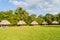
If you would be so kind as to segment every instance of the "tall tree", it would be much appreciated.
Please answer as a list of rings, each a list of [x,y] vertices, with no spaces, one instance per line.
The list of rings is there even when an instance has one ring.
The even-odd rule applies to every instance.
[[[15,14],[18,18],[18,20],[24,20],[28,25],[28,16],[29,16],[28,12],[20,7],[15,10]]]
[[[42,24],[42,23],[44,20],[42,15],[39,15],[36,20],[38,20],[36,21],[40,24]]]
[[[53,15],[48,13],[49,14],[46,14],[44,18],[46,22],[47,20],[48,24],[52,24],[53,19],[54,21]]]
[[[31,14],[30,18],[31,16],[31,21],[37,20],[36,19],[36,15],[35,14]]]

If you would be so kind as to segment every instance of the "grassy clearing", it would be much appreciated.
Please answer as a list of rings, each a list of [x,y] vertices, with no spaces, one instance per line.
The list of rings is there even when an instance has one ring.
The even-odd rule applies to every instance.
[[[4,28],[0,28],[0,40],[60,40],[60,27],[48,27],[36,26],[22,26],[20,27],[14,27]]]

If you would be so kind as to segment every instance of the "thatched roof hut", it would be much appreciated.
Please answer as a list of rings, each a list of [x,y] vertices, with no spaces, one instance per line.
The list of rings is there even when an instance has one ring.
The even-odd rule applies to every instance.
[[[38,22],[34,21],[30,23],[32,24],[30,25],[38,25]]]
[[[18,25],[26,25],[26,22],[22,20],[21,19],[18,23]]]
[[[53,21],[52,24],[59,24],[59,22],[57,21]]]
[[[2,20],[0,23],[0,25],[10,25],[10,22],[7,20]]]
[[[45,20],[42,24],[46,25],[47,24],[48,24]]]

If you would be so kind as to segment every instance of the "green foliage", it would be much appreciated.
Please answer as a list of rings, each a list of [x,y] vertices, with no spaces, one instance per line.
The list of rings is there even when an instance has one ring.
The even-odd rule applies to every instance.
[[[43,21],[45,21],[49,24],[53,24],[51,23],[56,20],[57,21],[58,21],[60,25],[60,13],[59,13],[55,15],[49,14],[49,13],[44,16],[42,15],[38,15],[38,17],[34,14],[29,15],[29,13],[27,11],[20,7],[17,8],[17,9],[13,11],[14,10],[10,10],[3,12],[4,11],[0,12],[0,22],[2,20],[6,20],[10,21],[12,25],[17,25],[18,21],[23,20],[27,23],[27,26],[28,24],[29,26],[32,21],[36,21],[40,24],[42,24]]]
[[[44,18],[46,22],[47,20],[48,24],[52,24],[52,21],[54,21],[54,18],[52,14],[46,14]]]
[[[35,14],[31,14],[31,16],[30,16],[32,21],[34,21],[36,19],[36,15]]]
[[[38,20],[36,21],[40,24],[42,24],[42,23],[44,20],[42,15],[39,15],[36,20]]]

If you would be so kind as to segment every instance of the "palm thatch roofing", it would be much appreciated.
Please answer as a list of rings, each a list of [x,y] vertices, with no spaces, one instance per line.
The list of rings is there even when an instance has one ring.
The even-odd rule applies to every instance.
[[[45,20],[42,24],[48,24]]]
[[[59,22],[57,21],[53,21],[52,24],[59,24]]]
[[[22,25],[27,23],[26,22],[22,20],[21,19],[18,23],[18,25]]]
[[[30,23],[33,25],[38,25],[38,22],[34,21]]]
[[[9,25],[11,23],[7,20],[2,20],[0,23],[0,25]]]

